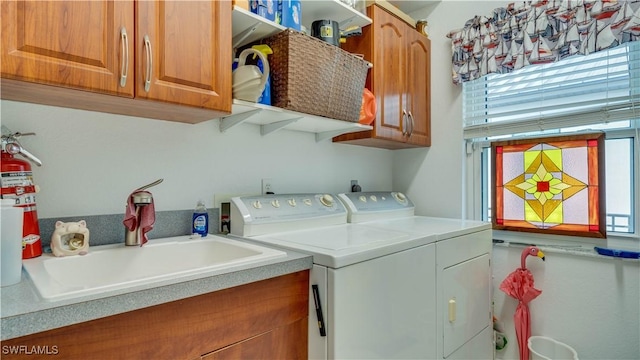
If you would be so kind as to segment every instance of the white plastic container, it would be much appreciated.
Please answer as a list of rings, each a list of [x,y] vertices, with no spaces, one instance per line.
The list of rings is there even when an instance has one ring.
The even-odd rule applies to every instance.
[[[575,350],[568,345],[548,337],[540,336],[530,336],[528,340],[528,346],[532,360],[578,360],[578,356]]]
[[[21,279],[22,264],[23,212],[22,207],[15,207],[15,199],[1,199],[1,221],[0,225],[1,229],[0,248],[0,286],[3,287],[19,283]]]

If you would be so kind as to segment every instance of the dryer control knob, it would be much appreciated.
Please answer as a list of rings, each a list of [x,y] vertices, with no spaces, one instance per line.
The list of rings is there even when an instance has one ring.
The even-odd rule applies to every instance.
[[[279,208],[280,206],[279,200],[278,199],[274,199],[273,201],[272,199],[271,205],[276,208]]]
[[[252,204],[254,208],[258,209],[262,208],[262,205],[260,201],[258,200],[257,200],[252,203]]]
[[[324,205],[328,207],[332,207],[334,203],[334,200],[332,196],[328,194],[327,194],[320,196],[320,202]]]

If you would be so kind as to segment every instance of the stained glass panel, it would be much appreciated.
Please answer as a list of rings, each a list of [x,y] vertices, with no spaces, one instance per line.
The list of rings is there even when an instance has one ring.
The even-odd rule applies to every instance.
[[[492,207],[495,211],[495,215],[492,219],[494,229],[606,238],[604,168],[604,133],[504,141],[492,143],[493,187],[495,191]]]

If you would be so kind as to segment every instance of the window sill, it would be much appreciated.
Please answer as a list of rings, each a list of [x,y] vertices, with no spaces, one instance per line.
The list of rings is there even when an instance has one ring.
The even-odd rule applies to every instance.
[[[539,247],[544,253],[560,253],[570,255],[595,258],[604,258],[631,261],[638,261],[638,259],[630,259],[600,255],[594,249],[595,246],[614,249],[633,251],[640,251],[640,242],[638,236],[633,234],[625,235],[609,235],[607,239],[575,238],[566,236],[548,235],[546,236],[542,235],[507,231],[493,230],[494,246],[501,247],[517,247],[522,248],[530,244]]]

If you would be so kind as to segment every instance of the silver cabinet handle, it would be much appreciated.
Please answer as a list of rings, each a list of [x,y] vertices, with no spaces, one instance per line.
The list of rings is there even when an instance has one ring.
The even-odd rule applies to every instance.
[[[407,130],[406,132],[407,126],[407,114],[406,109],[403,109],[402,124],[402,134],[403,136],[407,135]]]
[[[410,129],[408,134],[409,138],[412,134],[414,129],[414,118],[411,111],[409,111],[408,116],[410,126],[409,129]]]
[[[152,72],[153,64],[152,52],[150,40],[148,35],[144,35],[144,43],[146,51],[147,59],[147,66],[145,75],[144,90],[147,92],[149,92],[151,81]]]
[[[122,53],[121,58],[122,56],[122,64],[120,82],[120,87],[125,87],[127,81],[129,61],[128,40],[127,32],[125,27],[122,27],[120,32],[121,34]]]

